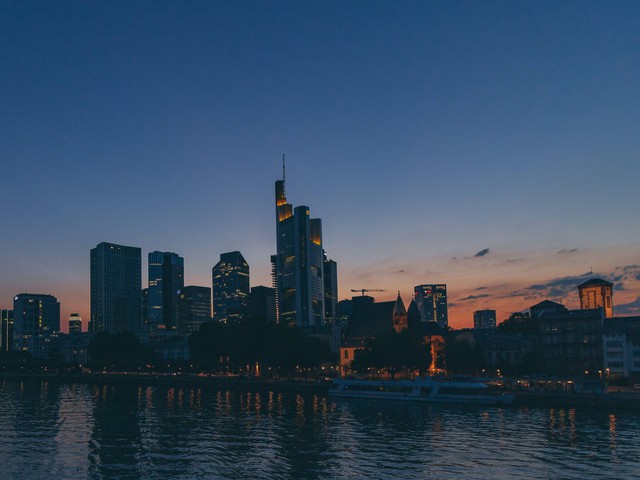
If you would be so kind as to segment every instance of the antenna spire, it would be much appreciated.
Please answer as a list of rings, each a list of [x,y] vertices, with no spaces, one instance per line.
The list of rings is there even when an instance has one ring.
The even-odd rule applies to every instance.
[[[283,152],[282,161],[282,170],[283,174],[282,178],[284,182],[285,180],[285,155]]]

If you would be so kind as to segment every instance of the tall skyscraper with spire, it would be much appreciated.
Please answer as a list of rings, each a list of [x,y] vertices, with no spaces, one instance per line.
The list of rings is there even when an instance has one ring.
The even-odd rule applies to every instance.
[[[287,202],[285,190],[285,167],[283,154],[283,178],[275,182],[277,254],[272,259],[274,265],[273,272],[275,276],[278,321],[283,324],[294,325],[305,328],[321,327],[325,325],[325,310],[324,257],[321,220],[310,218],[309,206],[294,207]]]

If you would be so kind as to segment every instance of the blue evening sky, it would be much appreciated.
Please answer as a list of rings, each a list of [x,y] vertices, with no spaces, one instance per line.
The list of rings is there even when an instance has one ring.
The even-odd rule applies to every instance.
[[[640,2],[456,2],[302,1],[298,2],[134,1],[5,1],[0,2],[0,159],[2,184],[0,306],[11,307],[12,295],[23,291],[54,294],[61,300],[63,319],[73,310],[89,318],[89,250],[102,241],[142,247],[144,267],[149,250],[173,251],[185,257],[186,284],[210,285],[210,270],[222,252],[240,249],[251,266],[252,285],[270,284],[269,255],[275,252],[274,180],[281,176],[281,155],[287,154],[287,198],[295,205],[309,205],[312,216],[323,219],[325,250],[338,263],[340,298],[350,297],[349,288],[384,288],[378,300],[391,299],[399,289],[408,303],[414,284],[448,283],[453,326],[468,326],[474,308],[498,308],[499,320],[546,297],[576,306],[575,282],[589,271],[617,281],[616,304],[621,314],[640,311]],[[564,279],[565,290],[551,289]]]

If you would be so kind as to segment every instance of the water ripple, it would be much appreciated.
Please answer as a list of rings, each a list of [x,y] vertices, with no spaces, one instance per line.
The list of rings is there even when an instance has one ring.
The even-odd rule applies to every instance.
[[[5,382],[0,385],[0,463],[6,478],[177,479],[233,479],[237,478],[276,479],[395,478],[418,479],[534,479],[640,478],[640,416],[632,412],[609,412],[584,409],[462,407],[410,404],[367,400],[333,401],[324,396],[269,392],[246,392],[199,388],[66,385],[48,382]]]

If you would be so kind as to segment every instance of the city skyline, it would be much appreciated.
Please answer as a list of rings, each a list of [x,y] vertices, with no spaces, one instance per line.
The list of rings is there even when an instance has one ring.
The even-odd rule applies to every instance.
[[[222,252],[241,251],[251,268],[251,286],[271,285],[269,256],[276,250],[272,183],[280,174],[280,155],[287,154],[287,195],[323,220],[323,241],[338,266],[339,300],[351,297],[350,289],[385,289],[375,300],[394,301],[399,289],[406,303],[417,284],[447,284],[450,326],[472,326],[474,310],[496,309],[498,322],[547,298],[578,309],[578,286],[593,275],[614,283],[614,315],[640,314],[640,199],[636,185],[640,172],[640,99],[637,94],[640,6],[629,1],[608,5],[594,3],[476,4],[467,2],[390,4],[251,4],[195,3],[192,10],[161,2],[122,6],[36,3],[3,5],[0,26],[7,75],[0,80],[0,156],[6,181],[0,210],[2,222],[3,277],[0,281],[0,307],[11,308],[14,295],[24,292],[54,295],[60,301],[62,319],[76,312],[89,322],[89,250],[103,241],[142,249],[142,272],[147,272],[147,252],[176,252],[185,259],[185,285],[210,285],[211,269]]]

